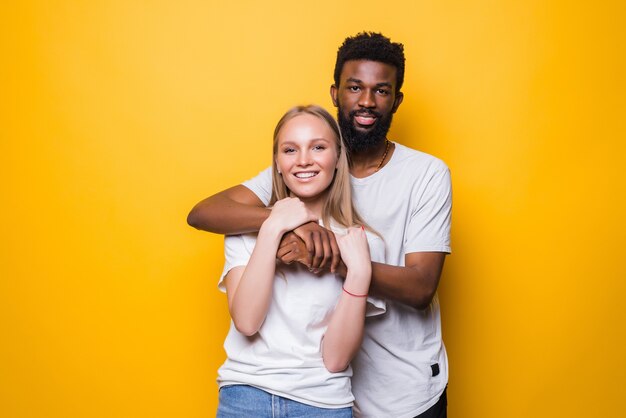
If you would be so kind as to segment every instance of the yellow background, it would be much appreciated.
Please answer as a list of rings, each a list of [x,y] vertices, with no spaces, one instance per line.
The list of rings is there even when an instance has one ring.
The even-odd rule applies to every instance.
[[[193,230],[184,222],[189,209],[202,198],[254,175],[270,162],[271,134],[278,117],[293,104],[315,102],[332,109],[328,93],[336,49],[346,36],[365,29],[379,31],[405,44],[407,59],[404,99],[389,137],[444,159],[452,169],[454,190],[453,255],[447,261],[440,289],[445,337],[450,359],[449,411],[451,417],[611,417],[626,414],[625,319],[625,202],[624,147],[626,105],[624,8],[622,1],[318,1],[314,2],[194,1],[16,1],[0,6],[0,173],[2,194],[0,256],[0,416],[5,417],[203,417],[213,416],[217,397],[216,370],[223,360],[222,343],[229,321],[224,298],[215,285],[222,266],[222,237]]]

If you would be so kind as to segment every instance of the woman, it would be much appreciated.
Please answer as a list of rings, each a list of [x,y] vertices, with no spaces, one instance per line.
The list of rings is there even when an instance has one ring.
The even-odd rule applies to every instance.
[[[349,363],[361,344],[371,273],[371,259],[383,262],[384,244],[376,235],[368,232],[352,204],[347,159],[336,122],[328,112],[317,106],[291,108],[279,121],[274,133],[273,154],[273,191],[270,214],[257,235],[230,236],[225,239],[226,261],[220,288],[226,290],[232,322],[225,344],[228,359],[219,370],[220,400],[217,417],[268,416],[314,416],[352,417],[352,398]],[[276,263],[276,255],[282,235],[305,223],[320,220],[337,233],[337,242],[347,270],[345,281],[332,273],[315,274],[299,263],[285,265]],[[369,299],[368,315],[385,312],[380,303]]]

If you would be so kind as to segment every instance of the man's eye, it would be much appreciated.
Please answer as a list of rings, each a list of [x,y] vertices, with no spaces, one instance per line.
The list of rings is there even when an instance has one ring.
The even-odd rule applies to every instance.
[[[357,86],[349,86],[348,89],[353,92],[356,92],[360,90],[361,89]]]
[[[378,89],[378,93],[381,95],[388,95],[389,93],[389,91],[385,89]]]

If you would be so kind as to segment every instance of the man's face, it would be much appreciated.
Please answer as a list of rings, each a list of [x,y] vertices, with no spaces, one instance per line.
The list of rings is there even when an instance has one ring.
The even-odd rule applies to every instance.
[[[351,153],[359,153],[369,149],[383,141],[390,127],[393,115],[402,101],[403,97],[402,93],[396,93],[396,68],[391,65],[375,61],[359,60],[345,61],[341,74],[339,86],[331,85],[331,95],[333,102],[338,108],[338,121],[346,144]]]

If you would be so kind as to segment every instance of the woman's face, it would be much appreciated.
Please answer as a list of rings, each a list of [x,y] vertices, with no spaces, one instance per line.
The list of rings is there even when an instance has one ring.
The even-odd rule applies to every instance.
[[[275,156],[277,168],[289,190],[296,196],[304,201],[317,199],[325,196],[324,192],[329,186],[333,179],[338,159],[336,138],[335,134],[325,121],[316,116],[308,114],[300,114],[284,124],[278,135],[277,152]]]

